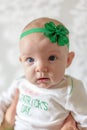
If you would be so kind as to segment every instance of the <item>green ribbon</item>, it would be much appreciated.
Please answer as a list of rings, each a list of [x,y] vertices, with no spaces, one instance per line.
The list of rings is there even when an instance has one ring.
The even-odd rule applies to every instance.
[[[68,28],[66,28],[61,24],[60,24],[56,26],[53,22],[48,22],[50,23],[45,23],[44,28],[33,28],[22,33],[20,37],[20,39],[21,39],[26,36],[33,33],[40,33],[40,32],[44,34],[45,36],[49,38],[52,43],[56,43],[60,46],[68,45],[67,46],[69,49],[69,39],[67,35],[69,34],[69,31],[66,29]]]

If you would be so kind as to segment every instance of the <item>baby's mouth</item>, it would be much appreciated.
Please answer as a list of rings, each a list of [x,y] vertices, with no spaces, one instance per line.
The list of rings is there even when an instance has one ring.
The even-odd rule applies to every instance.
[[[51,79],[47,78],[38,78],[37,81],[37,83],[46,83]]]

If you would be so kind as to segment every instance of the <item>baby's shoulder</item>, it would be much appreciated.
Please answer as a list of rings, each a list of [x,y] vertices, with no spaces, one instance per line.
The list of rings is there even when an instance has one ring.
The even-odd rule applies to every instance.
[[[70,86],[72,93],[73,94],[77,93],[75,94],[80,93],[78,94],[86,93],[87,92],[86,88],[81,80],[77,78],[67,75],[66,75],[68,87]]]
[[[23,81],[24,83],[25,77],[25,76],[21,75],[23,76],[20,76],[14,79],[12,83],[13,86],[16,86],[14,85],[19,86]]]
[[[68,85],[77,86],[84,86],[82,80],[79,79],[69,75],[65,75],[66,79],[67,79]]]

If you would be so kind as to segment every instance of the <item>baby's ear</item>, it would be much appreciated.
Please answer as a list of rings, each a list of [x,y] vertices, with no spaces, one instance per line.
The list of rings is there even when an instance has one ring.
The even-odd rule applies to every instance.
[[[69,67],[72,62],[75,55],[75,53],[73,52],[69,52],[67,60],[67,66],[65,67]]]

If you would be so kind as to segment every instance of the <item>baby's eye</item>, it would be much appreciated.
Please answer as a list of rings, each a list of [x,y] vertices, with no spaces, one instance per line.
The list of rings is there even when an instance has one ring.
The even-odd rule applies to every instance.
[[[53,55],[48,58],[49,61],[53,61],[57,59],[57,57]]]
[[[30,63],[34,62],[34,58],[30,57],[25,60],[29,63]]]

